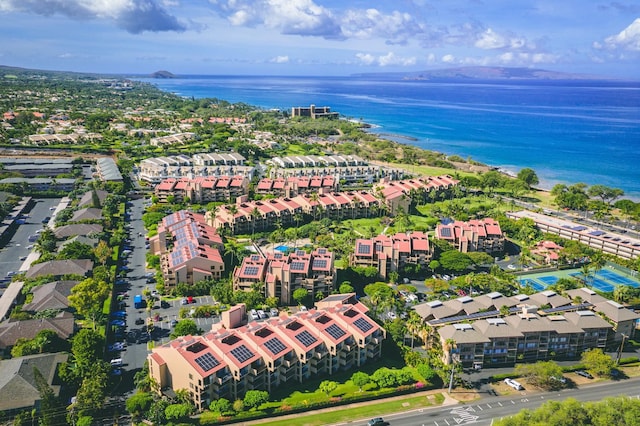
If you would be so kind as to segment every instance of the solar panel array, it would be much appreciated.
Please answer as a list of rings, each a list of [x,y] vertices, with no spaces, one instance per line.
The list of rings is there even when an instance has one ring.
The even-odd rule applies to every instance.
[[[206,372],[211,370],[220,364],[218,360],[210,353],[206,353],[194,359],[196,363],[202,370]]]
[[[239,345],[241,346],[235,348],[230,351],[233,356],[241,363],[245,362],[253,357],[254,357],[254,353],[249,350],[245,345]]]
[[[563,312],[577,310],[581,310],[586,309],[592,306],[592,304],[587,302],[579,305],[568,305],[545,309],[541,311],[547,314],[559,312]]]
[[[309,332],[305,330],[300,333],[296,335],[295,336],[296,339],[306,347],[308,347],[314,344],[317,340],[314,336],[309,333]]]
[[[265,345],[269,351],[276,355],[286,349],[286,347],[277,337],[273,337],[273,338],[265,342]]]
[[[291,263],[290,269],[293,271],[304,271],[305,267],[305,262],[295,261]]]
[[[314,259],[313,264],[313,268],[321,268],[323,269],[327,267],[327,259]]]
[[[494,317],[500,314],[500,310],[496,310],[490,311],[479,312],[467,315],[455,316],[428,321],[428,324],[433,325],[461,322],[467,320],[487,318]],[[517,310],[521,310],[519,307]]]
[[[440,229],[440,232],[441,236],[449,238],[452,236],[450,227],[449,228],[444,227]]]
[[[359,318],[354,321],[354,325],[358,328],[363,332],[367,332],[373,328],[373,325],[368,321],[363,318]]]
[[[259,268],[260,267],[254,266],[246,266],[244,271],[245,273],[245,275],[253,276],[258,274]]]
[[[359,245],[358,246],[358,251],[357,249],[358,254],[370,254],[371,252],[371,246],[365,244],[361,244]]]
[[[318,254],[323,255],[325,255],[327,253],[327,249],[325,248],[321,248],[317,249]]]
[[[347,333],[335,324],[331,325],[324,330],[329,333],[330,336],[337,340],[344,336]]]
[[[258,255],[251,255],[250,258],[251,261],[256,262],[261,260],[261,257]]]

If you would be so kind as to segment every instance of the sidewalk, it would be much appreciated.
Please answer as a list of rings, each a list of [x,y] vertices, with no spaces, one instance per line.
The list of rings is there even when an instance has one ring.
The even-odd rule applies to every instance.
[[[311,416],[315,413],[323,413],[333,411],[347,411],[354,408],[378,404],[382,401],[387,402],[401,400],[405,398],[423,396],[428,397],[431,395],[443,394],[444,398],[443,404],[435,405],[424,409],[437,408],[458,404],[458,400],[448,395],[445,388],[433,390],[424,391],[381,399],[359,402],[355,402],[351,404],[343,405],[336,407],[330,407],[293,414],[256,420],[249,420],[245,422],[232,423],[236,425],[247,426],[278,421],[286,424],[288,420]],[[358,422],[357,419],[348,423]],[[365,422],[368,419],[360,419]],[[347,424],[345,423],[337,423],[340,424]]]

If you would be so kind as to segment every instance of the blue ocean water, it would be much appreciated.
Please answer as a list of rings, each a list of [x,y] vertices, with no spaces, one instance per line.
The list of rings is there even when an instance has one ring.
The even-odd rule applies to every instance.
[[[430,150],[467,157],[515,173],[526,166],[534,169],[541,180],[541,187],[550,188],[557,183],[572,184],[582,182],[588,185],[600,184],[624,190],[626,198],[640,200],[640,82],[557,81],[509,82],[396,80],[371,77],[284,77],[262,76],[190,76],[184,78],[163,80],[141,79],[167,91],[188,97],[213,97],[231,102],[242,102],[260,107],[285,109],[312,104],[326,106],[346,117],[357,119],[379,126],[376,131],[384,134],[405,135],[415,139],[394,139]]]

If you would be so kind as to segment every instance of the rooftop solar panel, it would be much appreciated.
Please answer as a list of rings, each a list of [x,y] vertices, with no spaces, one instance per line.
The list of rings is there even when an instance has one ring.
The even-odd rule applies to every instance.
[[[452,236],[450,227],[449,228],[444,227],[440,229],[440,232],[441,236],[449,238]]]
[[[235,348],[230,351],[233,356],[241,363],[243,363],[252,358],[255,355],[244,345],[240,345],[239,347]]]
[[[196,363],[202,370],[206,372],[211,370],[219,365],[219,361],[210,353],[206,353],[194,359]]]
[[[318,254],[323,255],[327,253],[327,249],[324,248],[320,248],[317,250]]]
[[[373,328],[373,325],[368,321],[363,318],[359,318],[354,321],[354,325],[358,328],[363,332],[367,332]]]
[[[323,269],[327,267],[327,260],[325,259],[314,259],[313,264],[313,268],[323,268]]]
[[[305,330],[294,336],[296,339],[306,347],[308,347],[314,344],[318,340],[307,331]]]
[[[371,246],[363,244],[359,244],[361,245],[358,245],[358,251],[357,249],[358,254],[370,254],[371,252]]]
[[[339,339],[347,333],[335,324],[333,324],[326,328],[326,330],[330,336],[337,340]]]
[[[295,261],[291,263],[291,265],[290,269],[293,271],[304,271],[305,267],[305,263],[303,262]]]
[[[250,258],[251,261],[255,262],[260,260],[260,256],[258,255],[251,255]]]
[[[245,275],[248,275],[253,276],[257,274],[259,270],[260,269],[256,266],[246,266],[245,269]]]
[[[286,347],[277,337],[273,337],[273,338],[265,342],[265,345],[269,351],[276,355],[286,349]]]

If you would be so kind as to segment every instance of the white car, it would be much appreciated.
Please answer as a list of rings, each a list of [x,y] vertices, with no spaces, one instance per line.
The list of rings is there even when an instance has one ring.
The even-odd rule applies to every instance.
[[[524,388],[520,383],[515,380],[507,378],[507,379],[504,380],[504,383],[518,391],[524,390]]]

